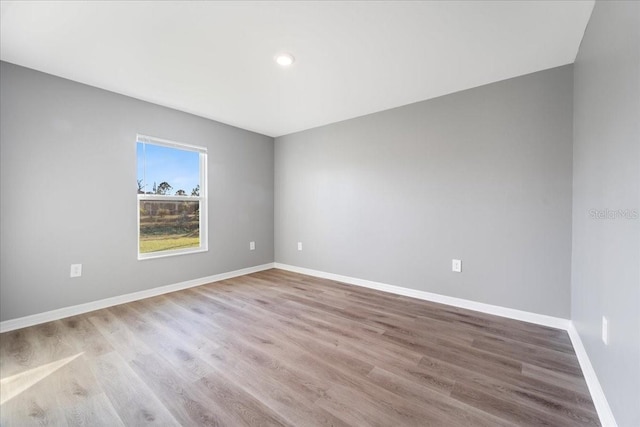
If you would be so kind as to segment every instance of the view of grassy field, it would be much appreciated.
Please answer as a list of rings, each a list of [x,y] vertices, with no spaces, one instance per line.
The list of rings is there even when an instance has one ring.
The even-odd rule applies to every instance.
[[[172,250],[196,247],[200,245],[198,233],[194,236],[186,235],[182,236],[170,235],[163,235],[157,236],[155,235],[147,236],[140,235],[140,253],[147,253],[168,250]]]
[[[198,201],[179,202],[155,201],[142,201],[141,205],[140,218],[140,253],[146,253],[200,247]]]

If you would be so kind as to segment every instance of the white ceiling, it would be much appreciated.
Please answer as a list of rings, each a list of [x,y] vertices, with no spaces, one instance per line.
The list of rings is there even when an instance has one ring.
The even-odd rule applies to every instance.
[[[193,2],[164,1],[46,2],[2,1],[0,12],[0,58],[10,62],[272,136],[278,136],[362,115],[573,62],[595,1],[580,1],[340,2]],[[290,51],[297,59],[292,67],[282,70],[272,59],[279,51]]]

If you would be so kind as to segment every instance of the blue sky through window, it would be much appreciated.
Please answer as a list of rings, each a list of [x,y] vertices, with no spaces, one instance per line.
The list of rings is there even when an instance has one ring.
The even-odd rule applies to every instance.
[[[191,195],[191,191],[199,184],[199,153],[191,151],[151,144],[138,142],[137,145],[137,179],[142,181],[144,192],[152,192],[154,184],[158,185],[162,182],[168,182],[172,187],[172,191],[168,194],[173,195],[179,190],[184,190],[187,195]]]

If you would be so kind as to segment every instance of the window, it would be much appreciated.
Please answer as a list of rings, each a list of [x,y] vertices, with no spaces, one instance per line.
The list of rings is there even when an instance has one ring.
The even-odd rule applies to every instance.
[[[206,189],[207,177],[206,167],[207,163],[207,155],[206,148],[189,145],[142,135],[137,135],[137,189],[138,211],[138,259],[144,259],[206,251],[207,247],[207,193]]]

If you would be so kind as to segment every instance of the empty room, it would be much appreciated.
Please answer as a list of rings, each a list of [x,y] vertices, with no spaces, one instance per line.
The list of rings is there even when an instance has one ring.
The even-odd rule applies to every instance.
[[[575,426],[640,427],[640,1],[4,1],[0,1],[0,426],[15,426]]]

